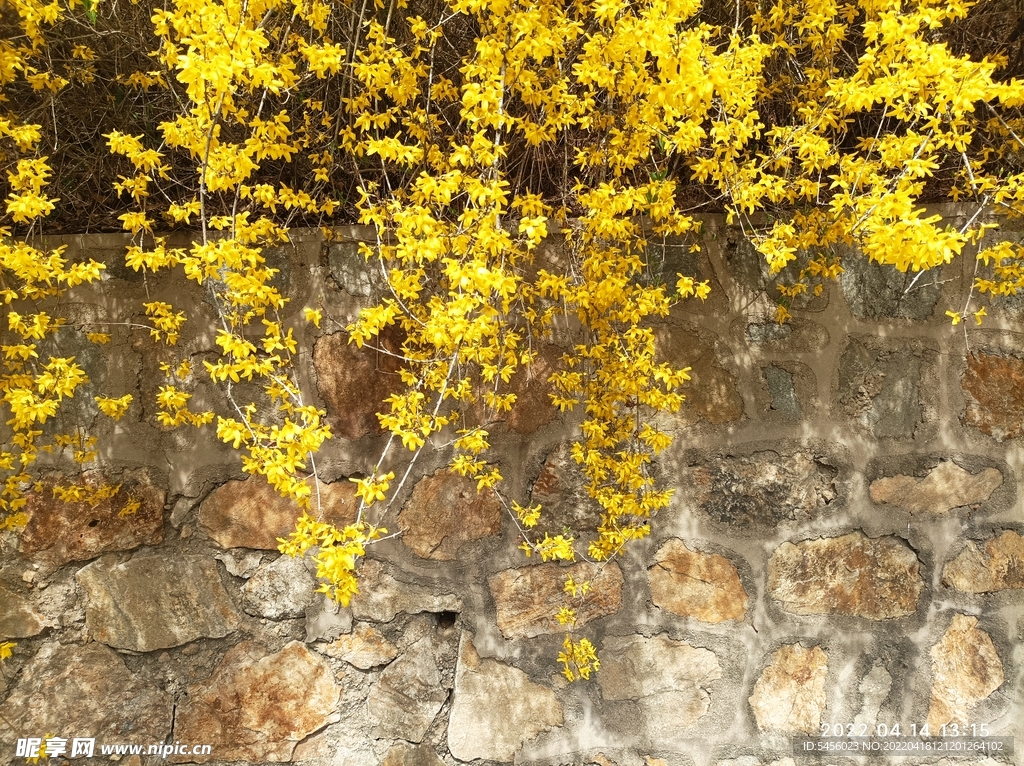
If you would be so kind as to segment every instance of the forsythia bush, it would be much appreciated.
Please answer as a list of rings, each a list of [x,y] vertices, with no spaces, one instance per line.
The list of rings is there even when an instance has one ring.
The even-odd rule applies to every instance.
[[[224,387],[232,413],[191,412],[184,370],[171,371],[158,396],[159,422],[168,427],[214,423],[219,437],[241,451],[244,471],[263,476],[307,511],[281,549],[296,556],[315,546],[324,591],[347,604],[364,547],[383,534],[384,513],[423,448],[447,449],[453,470],[497,491],[520,531],[524,553],[546,560],[606,562],[649,531],[650,520],[671,498],[651,477],[651,461],[672,442],[656,415],[680,408],[687,371],[658,362],[649,319],[667,315],[675,301],[706,298],[709,286],[681,273],[669,285],[651,276],[648,248],[668,238],[697,250],[698,211],[721,210],[742,227],[776,277],[779,322],[787,321],[792,299],[840,275],[845,244],[873,261],[915,273],[948,263],[978,242],[979,273],[969,300],[951,319],[984,315],[980,297],[1012,294],[1024,286],[1024,248],[998,238],[999,221],[1020,214],[1024,197],[1024,83],[1004,72],[1009,55],[996,40],[986,50],[968,50],[957,30],[971,23],[971,3],[960,0],[763,0],[707,9],[693,0],[374,0],[342,5],[316,0],[173,0],[159,8],[108,8],[93,0],[1,0],[0,74],[7,112],[0,119],[0,158],[9,188],[1,248],[4,370],[0,382],[10,432],[0,458],[5,477],[0,526],[16,528],[45,424],[88,375],[73,359],[39,353],[67,327],[51,308],[66,289],[101,277],[102,263],[74,263],[26,244],[61,203],[45,191],[54,175],[46,154],[77,91],[105,87],[111,104],[131,103],[133,129],[114,124],[102,136],[118,167],[110,188],[130,206],[116,219],[134,236],[125,263],[145,273],[178,268],[206,289],[218,312],[219,360],[204,371]],[[310,488],[318,448],[331,436],[322,412],[304,401],[295,368],[296,340],[278,314],[285,303],[260,250],[288,240],[288,224],[325,225],[341,217],[374,226],[378,240],[362,250],[386,275],[387,292],[348,328],[352,343],[374,345],[384,328],[400,328],[403,392],[386,400],[379,418],[392,437],[375,467],[357,484],[362,507],[356,523],[342,530],[319,521]],[[500,491],[501,469],[488,461],[489,426],[516,403],[509,382],[525,373],[555,329],[572,339],[551,382],[553,407],[583,410],[573,451],[596,509],[594,529],[538,538],[533,532],[543,509],[523,506]],[[592,643],[571,638],[577,610],[591,584],[568,579],[560,619],[569,630],[560,659],[570,681],[600,667]],[[152,301],[143,307],[155,340],[175,344],[188,308]],[[921,201],[947,197],[968,204],[969,216],[959,228],[925,211]],[[82,435],[61,435],[45,443],[92,460],[91,443]],[[236,398],[234,383],[260,381],[273,410]],[[187,225],[199,232],[189,248],[169,248],[157,231]],[[132,403],[128,396],[97,401],[104,414],[120,418]],[[133,20],[115,50],[101,31],[117,30],[121,18]],[[558,259],[538,257],[544,242],[557,241]],[[304,317],[320,326],[321,309],[308,306]],[[109,327],[84,327],[101,344]],[[404,462],[390,452],[400,444],[414,454]]]

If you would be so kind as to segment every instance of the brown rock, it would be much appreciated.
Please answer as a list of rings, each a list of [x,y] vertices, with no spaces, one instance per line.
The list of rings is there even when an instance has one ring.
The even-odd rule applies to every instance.
[[[679,615],[711,623],[742,619],[746,611],[748,599],[735,566],[724,556],[691,551],[681,540],[671,539],[656,554],[654,566],[649,569],[650,587],[655,605]]]
[[[229,481],[210,494],[200,507],[199,520],[200,527],[223,548],[242,548],[278,550],[278,538],[286,538],[294,529],[302,510],[293,501],[280,495],[262,476],[240,481]],[[358,505],[354,483],[345,479],[329,484],[320,483],[320,515],[315,511],[317,499],[314,491],[312,515],[341,528],[354,522]]]
[[[164,741],[171,730],[172,698],[157,685],[132,674],[117,654],[102,644],[64,645],[46,642],[24,667],[14,690],[0,708],[0,718],[6,725],[0,727],[0,747],[5,756],[15,753],[15,739],[19,737],[41,737],[47,733],[67,737],[69,754],[75,737],[95,737],[97,745],[95,755],[99,756],[99,743],[147,744]]]
[[[622,603],[623,576],[617,564],[609,563],[595,577],[596,567],[583,562],[569,567],[548,563],[517,569],[504,570],[488,578],[488,584],[496,605],[498,626],[506,639],[531,638],[538,635],[563,632],[566,628],[556,619],[556,614],[565,601],[564,585],[567,577],[572,576],[576,582],[591,581],[592,585],[583,605],[577,609],[577,626],[617,611]]]
[[[517,373],[511,383],[510,392],[516,394],[517,398],[507,418],[508,426],[518,433],[526,435],[531,434],[551,422],[557,413],[549,395],[554,389],[548,382],[549,376],[558,370],[561,350],[551,344],[540,344],[536,358],[528,368]]]
[[[277,653],[265,656],[262,649],[246,641],[230,649],[210,679],[188,687],[188,695],[179,704],[175,720],[175,737],[185,741],[212,744],[211,756],[171,756],[172,761],[204,762],[215,758],[219,761],[279,762],[291,760],[296,743],[339,718],[335,711],[340,695],[329,665],[299,642],[292,641]]]
[[[923,478],[900,475],[876,480],[870,484],[870,497],[875,503],[899,505],[912,513],[928,512],[941,515],[956,507],[971,505],[985,501],[1002,482],[1002,475],[997,469],[987,468],[973,475],[950,460],[940,463]]]
[[[238,625],[237,614],[221,582],[216,563],[207,557],[188,555],[172,557],[152,556],[137,558],[118,564],[115,556],[106,556],[78,571],[75,578],[87,595],[86,628],[96,640],[117,648],[146,652],[178,646],[202,637],[220,638],[233,631]]]
[[[372,687],[367,698],[367,711],[374,724],[371,734],[376,739],[390,739],[399,738],[416,743],[421,741],[448,697],[448,690],[442,686],[440,673],[436,660],[438,648],[431,636],[426,636],[415,643],[398,659],[386,668]]]
[[[563,724],[563,708],[550,688],[532,682],[522,670],[491,659],[480,659],[469,635],[463,632],[456,671],[452,705],[448,728],[448,747],[452,755],[461,761],[471,761],[478,758],[511,763],[521,745],[543,732]]]
[[[19,539],[19,551],[31,560],[56,568],[73,561],[89,560],[107,552],[128,550],[144,545],[155,545],[163,540],[163,511],[166,491],[153,485],[143,472],[125,474],[120,480],[96,472],[87,472],[80,481],[58,479],[44,481],[41,491],[28,493],[25,509],[30,519]],[[94,490],[106,486],[120,484],[120,490],[110,498],[92,505],[88,502],[66,502],[53,497],[54,486],[66,487],[78,484]],[[138,501],[141,507],[133,513],[123,516],[119,513],[132,501]]]
[[[400,354],[403,337],[402,331],[394,325],[384,329],[374,343],[381,351],[364,344],[361,349],[350,343],[348,334],[343,332],[319,337],[315,343],[313,357],[317,378],[317,388],[324,401],[333,433],[345,439],[356,439],[369,434],[378,434],[383,431],[376,414],[384,408],[384,399],[404,389],[398,374],[402,363],[392,354]]]
[[[826,704],[825,685],[828,669],[828,659],[826,653],[817,646],[807,649],[799,644],[783,645],[773,654],[771,662],[761,674],[748,701],[753,710],[760,731],[776,731],[793,734],[800,733],[817,734]]]
[[[976,628],[978,619],[957,613],[940,641],[931,649],[933,684],[927,723],[934,730],[948,723],[967,724],[969,711],[1003,684],[1004,678],[1002,665],[989,634]]]
[[[966,401],[963,423],[974,427],[1000,441],[1021,436],[1024,428],[1024,360],[982,353],[968,355],[967,367],[962,383]]]
[[[578,532],[586,531],[594,527],[600,511],[595,501],[586,492],[586,479],[572,456],[572,443],[564,440],[549,452],[543,463],[539,474],[532,487],[530,499],[530,505],[540,505],[542,510],[538,525],[532,530],[539,535],[547,534],[554,536],[562,533],[565,528]]]
[[[399,650],[372,626],[361,623],[355,626],[351,634],[340,636],[329,644],[317,648],[325,654],[364,670],[384,665],[394,660]]]
[[[17,593],[0,586],[0,639],[25,638],[37,635],[42,631],[45,625],[43,617],[34,610],[29,600]]]
[[[983,553],[974,541],[968,541],[966,548],[952,561],[945,566],[943,572],[943,585],[965,592],[980,593],[1009,589],[1024,589],[1024,536],[1007,529],[999,536],[986,541]]]
[[[719,458],[691,469],[695,505],[716,520],[738,528],[774,526],[785,521],[814,518],[830,505],[837,496],[836,482],[837,470],[822,459],[809,453],[779,454],[773,450],[740,457]]]
[[[768,592],[789,612],[806,615],[815,614],[851,615],[876,620],[892,619],[909,615],[915,611],[924,583],[920,573],[920,562],[912,550],[895,537],[868,538],[859,531],[839,537],[807,540],[795,544],[787,542],[778,547],[769,561]]]
[[[601,648],[602,665],[597,677],[604,700],[637,700],[646,731],[646,738],[652,742],[663,743],[677,737],[682,729],[691,727],[708,712],[711,702],[710,685],[722,676],[718,657],[711,651],[658,635],[648,638],[640,635],[606,639]]]
[[[448,471],[439,471],[418,482],[398,518],[399,525],[403,533],[402,542],[422,558],[438,560],[454,560],[458,550],[465,542],[500,533],[502,506],[493,490],[487,489],[478,492],[476,482]]]
[[[413,746],[405,742],[399,742],[389,749],[381,766],[446,766],[433,749],[427,745],[423,744]]]

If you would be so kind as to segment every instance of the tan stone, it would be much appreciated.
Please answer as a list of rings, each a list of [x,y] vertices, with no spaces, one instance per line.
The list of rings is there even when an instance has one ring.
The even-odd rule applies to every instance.
[[[454,560],[458,550],[464,543],[490,535],[497,535],[501,529],[502,507],[494,491],[488,488],[478,492],[476,481],[447,471],[439,471],[431,476],[425,477],[418,482],[398,518],[399,526],[403,533],[401,541],[420,557],[436,560]]]
[[[31,603],[28,599],[17,593],[0,586],[0,639],[25,638],[37,635],[43,630],[45,624],[42,616],[33,609]]]
[[[679,615],[711,623],[742,619],[747,609],[748,598],[735,566],[724,556],[691,551],[680,539],[671,539],[656,554],[654,566],[649,569],[650,585],[654,604]]]
[[[923,478],[900,475],[880,479],[871,483],[869,492],[872,500],[877,503],[898,505],[913,513],[924,513],[943,514],[954,508],[985,502],[1002,482],[1002,473],[990,467],[973,475],[950,460],[940,463]]]
[[[777,548],[769,560],[768,593],[789,612],[802,615],[821,614],[849,615],[876,620],[892,619],[913,614],[924,586],[918,558],[911,549],[895,537],[868,538],[860,531],[838,537],[807,540],[794,544],[787,541]]]
[[[965,592],[980,593],[1009,589],[1024,589],[1024,536],[1006,529],[1000,536],[986,540],[983,552],[974,541],[969,541],[961,553],[943,568],[943,585]]]
[[[72,737],[95,737],[98,744],[105,743],[146,744],[164,741],[171,731],[172,697],[155,683],[129,671],[116,653],[102,644],[62,645],[55,643],[44,643],[21,671],[17,685],[0,708],[0,751],[4,759],[15,752],[15,739],[19,737],[41,737],[47,733],[62,736]]]
[[[604,566],[596,576],[597,569],[591,564],[581,563],[568,567],[549,563],[521,568],[505,570],[488,578],[488,584],[497,608],[497,624],[505,638],[531,638],[538,635],[563,632],[565,628],[557,619],[556,614],[565,603],[564,585],[567,577],[572,576],[576,582],[591,581],[592,585],[586,599],[577,611],[577,626],[617,611],[621,607],[623,576],[617,564],[611,563]]]
[[[447,739],[450,753],[462,762],[480,758],[510,763],[521,746],[541,733],[563,724],[563,709],[551,688],[531,682],[523,671],[495,660],[480,658],[468,633],[462,633]]]
[[[714,652],[660,635],[648,638],[641,635],[605,639],[601,648],[602,665],[597,677],[604,700],[638,700],[648,741],[661,742],[677,737],[680,730],[691,727],[708,712],[711,703],[710,684],[722,677],[721,667]]]
[[[210,494],[200,506],[199,519],[200,527],[223,548],[246,548],[268,550],[278,550],[278,538],[286,538],[294,529],[302,510],[293,501],[280,495],[262,476],[240,481],[229,481]],[[323,521],[341,527],[351,524],[355,520],[358,503],[353,482],[342,479],[329,485],[321,483],[319,488],[321,513],[311,512]],[[315,490],[312,503],[315,509],[317,500]]]
[[[424,744],[416,745],[411,745],[405,742],[398,742],[388,750],[384,760],[381,766],[445,766],[444,762],[430,746]]]
[[[208,756],[171,756],[172,761],[204,762],[208,760],[266,762],[289,761],[298,742],[339,718],[335,710],[339,700],[339,689],[327,662],[310,651],[301,643],[293,641],[277,653],[265,655],[264,650],[247,641],[231,648],[209,680],[203,683],[190,685],[177,710],[175,721],[175,737],[183,741],[212,744],[212,754]]]
[[[326,407],[329,422],[335,435],[344,439],[354,439],[383,432],[376,413],[384,409],[384,399],[404,389],[398,374],[401,364],[394,354],[401,354],[402,332],[396,325],[384,329],[375,341],[360,348],[349,342],[349,334],[342,332],[319,337],[314,345],[313,360],[317,378],[317,387]]]
[[[934,730],[947,723],[968,723],[970,710],[1002,685],[1004,677],[1002,664],[990,636],[977,628],[977,618],[957,613],[941,639],[931,650],[933,683],[927,723]]]
[[[1024,361],[1014,358],[982,353],[968,355],[967,367],[962,383],[966,401],[966,407],[963,419],[964,424],[972,426],[1000,441],[1021,436],[1024,431]]]
[[[19,539],[19,551],[29,559],[56,568],[73,561],[88,560],[108,552],[129,550],[144,545],[156,545],[163,540],[163,515],[166,490],[153,485],[144,473],[130,473],[118,478],[106,476],[98,472],[87,472],[81,480],[44,481],[41,491],[28,493],[25,507],[29,520]],[[120,490],[110,498],[93,505],[88,502],[66,502],[53,497],[53,488],[57,485],[64,487],[82,483],[92,489],[121,484]],[[139,510],[123,516],[120,511],[132,500],[140,502]]]
[[[238,625],[238,616],[221,582],[215,561],[202,556],[187,555],[174,557],[149,556],[118,563],[115,556],[106,556],[79,570],[75,578],[87,595],[86,626],[93,639],[117,648],[145,652],[178,646],[202,637],[220,638],[233,631]]]
[[[700,338],[695,332],[687,332],[660,327],[656,332],[658,353],[670,364],[676,367],[689,367],[691,380],[686,389],[686,401],[680,409],[678,415],[684,425],[691,425],[703,420],[713,424],[721,424],[742,419],[744,412],[743,400],[737,388],[735,376],[721,365],[713,344]]]
[[[416,743],[421,741],[448,697],[448,690],[443,686],[437,662],[438,645],[429,634],[417,641],[381,673],[376,683],[371,687],[367,700],[367,710],[373,725],[371,736],[376,739],[390,739],[399,738]]]
[[[826,704],[825,685],[828,669],[828,659],[826,653],[816,646],[806,650],[800,643],[781,646],[772,656],[771,662],[764,670],[755,684],[752,695],[747,699],[754,713],[758,728],[762,731],[775,731],[792,734],[800,733],[817,734]]]
[[[355,626],[351,634],[341,636],[329,644],[315,648],[323,653],[364,670],[384,665],[394,660],[399,650],[372,626],[361,623]]]

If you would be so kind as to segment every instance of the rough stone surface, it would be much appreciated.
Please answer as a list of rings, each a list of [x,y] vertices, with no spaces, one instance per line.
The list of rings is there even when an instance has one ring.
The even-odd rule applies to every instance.
[[[577,626],[582,625],[595,619],[616,612],[622,604],[623,575],[616,563],[606,565],[596,577],[594,565],[582,563],[569,567],[550,563],[499,572],[488,579],[488,584],[496,605],[498,626],[506,639],[529,638],[544,634],[564,632],[564,627],[555,617],[565,598],[564,585],[567,577],[571,576],[578,582],[590,580],[592,585],[588,598],[577,612]]]
[[[437,647],[431,636],[425,636],[408,648],[405,653],[386,668],[370,690],[367,700],[367,709],[374,726],[371,733],[374,738],[401,738],[417,744],[421,741],[448,696],[448,691],[442,686],[440,673],[436,661]]]
[[[967,367],[962,383],[966,401],[966,408],[963,418],[964,425],[972,426],[1000,441],[1021,436],[1024,431],[1024,360],[984,353],[976,353],[967,357]]]
[[[763,368],[762,372],[771,397],[771,410],[780,412],[790,417],[796,418],[800,416],[801,410],[794,383],[793,374],[784,368],[772,364]]]
[[[774,526],[783,521],[816,517],[837,498],[836,477],[838,472],[823,459],[806,452],[783,455],[770,450],[746,456],[718,458],[691,469],[694,505],[716,520],[740,528]]]
[[[374,344],[381,350],[365,345],[361,348],[349,343],[349,335],[343,332],[321,336],[315,343],[313,357],[317,378],[317,387],[326,407],[329,422],[335,435],[345,439],[357,439],[367,435],[381,433],[382,429],[376,413],[382,409],[384,400],[402,388],[398,372],[401,364],[393,354],[400,353],[402,342],[401,331],[393,326],[384,329]]]
[[[44,483],[40,491],[27,493],[25,507],[29,520],[19,539],[19,551],[29,559],[56,568],[73,561],[88,560],[109,552],[129,550],[144,545],[156,545],[163,540],[163,510],[166,491],[153,485],[144,473],[127,474],[120,478],[108,477],[96,472],[84,474],[82,482],[68,479]],[[63,487],[83,483],[90,488],[120,484],[121,488],[114,496],[91,506],[89,502],[67,502],[53,498],[53,486],[59,485]],[[123,516],[119,512],[134,499],[141,504],[135,513]]]
[[[799,644],[790,644],[781,647],[773,653],[771,662],[760,675],[748,700],[760,730],[795,734],[800,733],[817,734],[826,704],[825,684],[828,670],[828,659],[826,653],[817,646],[807,649]]]
[[[318,640],[333,641],[341,635],[350,632],[352,628],[352,613],[350,608],[343,608],[336,600],[323,596],[315,596],[305,611],[305,622],[306,642],[311,643]]]
[[[892,687],[892,677],[881,662],[873,665],[871,669],[862,680],[858,687],[862,702],[861,707],[853,722],[858,725],[863,723],[873,731],[878,719],[878,715],[882,705],[888,696]]]
[[[171,756],[171,761],[227,761],[280,762],[290,760],[297,742],[338,719],[336,708],[339,698],[339,689],[327,662],[294,640],[277,653],[266,655],[264,650],[249,642],[238,644],[228,651],[210,679],[188,687],[188,695],[179,703],[175,720],[175,738],[187,742],[216,744],[211,756]]]
[[[28,638],[37,635],[44,629],[45,623],[42,615],[35,611],[28,599],[17,593],[0,586],[0,639]]]
[[[969,541],[961,553],[944,567],[942,580],[944,585],[964,592],[981,593],[1010,589],[1024,589],[1024,536],[1010,530],[1005,530],[998,536],[985,541],[983,551],[975,541]]]
[[[558,370],[559,358],[563,351],[549,344],[540,344],[537,355],[528,369],[518,372],[512,380],[509,391],[516,395],[517,399],[507,417],[508,426],[518,434],[529,435],[549,424],[555,417],[557,412],[548,394],[554,391],[548,381],[549,376]]]
[[[924,416],[921,393],[922,358],[910,348],[879,348],[873,343],[852,338],[839,361],[839,401],[846,413],[877,438],[889,438],[904,439],[913,437]]]
[[[315,597],[316,579],[308,570],[304,561],[300,558],[283,555],[274,561],[260,567],[241,589],[243,609],[250,614],[269,619],[296,618],[304,616],[307,607]]]
[[[861,531],[834,538],[823,538],[781,544],[770,557],[768,576],[768,593],[790,612],[803,615],[818,614],[850,615],[876,620],[897,618],[913,614],[924,586],[917,555],[896,537],[867,538]]]
[[[464,543],[490,535],[496,535],[501,531],[502,506],[492,489],[478,490],[474,480],[446,471],[440,471],[420,480],[397,518],[403,534],[401,541],[420,557],[437,560],[454,560],[458,550]]]
[[[606,639],[603,645],[601,669],[597,676],[603,698],[607,700],[639,700],[648,739],[656,741],[671,737],[680,730],[691,727],[708,712],[711,702],[710,685],[722,676],[718,658],[712,651],[673,640],[662,634],[647,638],[641,635]]]
[[[940,463],[923,478],[900,475],[878,479],[870,484],[870,498],[877,503],[898,505],[913,513],[945,513],[954,508],[980,503],[988,499],[994,490],[1002,484],[1003,478],[1001,472],[993,468],[987,468],[973,475],[950,460]]]
[[[440,593],[434,588],[402,582],[392,576],[381,563],[373,560],[364,560],[359,569],[359,593],[352,598],[351,605],[352,615],[357,619],[383,623],[390,622],[398,613],[441,612],[461,612],[463,607],[460,599],[453,594]]]
[[[679,368],[690,367],[691,382],[686,387],[686,400],[678,414],[684,426],[703,420],[716,425],[740,420],[744,413],[743,400],[738,390],[735,376],[721,365],[712,343],[703,341],[695,332],[670,332],[662,327],[655,330],[659,352],[669,364]]]
[[[554,536],[562,533],[566,527],[577,532],[585,530],[592,525],[598,513],[595,503],[586,493],[583,474],[571,455],[571,442],[563,441],[554,447],[545,458],[538,476],[532,485],[530,504],[543,506],[539,521],[534,530],[537,535],[547,534]]]
[[[963,724],[969,722],[969,712],[977,703],[985,699],[1004,683],[1003,667],[990,636],[977,628],[977,618],[957,613],[942,638],[931,650],[933,684],[927,722],[933,729],[948,723]]]
[[[452,755],[459,760],[487,759],[505,762],[512,761],[519,747],[539,734],[563,723],[563,710],[553,691],[545,686],[531,682],[523,671],[491,659],[480,659],[469,635],[463,632],[456,671],[453,699],[448,728],[448,746]]]
[[[277,551],[279,538],[285,538],[294,530],[301,511],[293,501],[283,497],[260,476],[248,480],[227,482],[212,493],[200,506],[199,526],[223,548],[245,548]],[[340,480],[331,484],[320,484],[321,520],[340,527],[352,523],[355,519],[358,502],[353,481]]]
[[[238,626],[238,617],[221,582],[216,563],[211,559],[200,556],[163,557],[149,556],[118,564],[114,555],[101,558],[76,573],[77,582],[87,595],[86,628],[96,640],[117,648],[145,652],[178,646],[202,637],[224,637]]]
[[[262,562],[264,554],[259,550],[253,551],[241,549],[220,552],[214,555],[214,558],[222,562],[230,575],[247,579],[256,572]]]
[[[932,315],[942,290],[941,270],[931,270],[925,273],[901,272],[889,266],[873,262],[857,253],[851,253],[843,259],[844,272],[841,276],[842,290],[854,317],[861,319],[903,318],[920,320],[926,319]]]
[[[385,757],[382,766],[445,766],[444,762],[431,747],[423,744],[413,746],[405,742],[400,742],[390,748]]]
[[[355,626],[351,634],[340,636],[329,644],[318,648],[323,653],[346,662],[358,668],[365,670],[387,664],[398,656],[398,648],[386,639],[381,633],[371,626],[360,623]]]
[[[384,287],[382,274],[374,261],[367,261],[359,252],[359,243],[355,241],[344,241],[330,245],[327,251],[327,264],[329,273],[339,288],[354,296],[369,297],[376,291]]]
[[[691,551],[681,540],[673,539],[665,543],[656,554],[654,566],[649,569],[650,585],[654,604],[679,615],[711,623],[742,619],[746,612],[748,597],[734,565],[724,556]]]
[[[1,760],[15,752],[15,738],[30,736],[41,737],[46,733],[69,737],[69,752],[72,737],[95,737],[97,744],[105,743],[146,744],[164,741],[171,730],[172,697],[148,679],[131,674],[118,654],[101,644],[69,645],[45,643],[23,669],[16,687],[0,708],[0,720],[8,724],[0,727]]]

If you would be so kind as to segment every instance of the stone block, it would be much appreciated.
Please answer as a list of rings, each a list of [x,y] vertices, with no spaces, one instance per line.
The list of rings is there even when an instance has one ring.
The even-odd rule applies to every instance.
[[[1012,530],[1004,530],[1001,534],[985,541],[983,549],[974,541],[968,541],[964,550],[944,567],[942,578],[943,585],[960,591],[972,593],[984,593],[1012,589],[1024,589],[1024,536]]]
[[[657,606],[678,615],[712,623],[743,619],[748,605],[748,597],[735,566],[724,556],[693,551],[680,540],[672,539],[665,543],[655,555],[655,564],[648,570],[653,602]]]
[[[366,624],[360,623],[353,628],[351,634],[340,636],[330,643],[316,648],[324,654],[346,662],[358,668],[366,670],[388,664],[398,656],[398,648],[384,637],[378,630]]]
[[[385,623],[394,619],[399,613],[442,612],[461,612],[463,608],[462,602],[455,594],[438,592],[439,588],[402,582],[393,577],[381,563],[373,560],[363,560],[358,570],[359,592],[351,600],[351,613],[357,619]]]
[[[303,617],[307,607],[315,597],[316,579],[309,571],[303,559],[282,555],[271,563],[262,565],[240,590],[243,609],[250,614],[272,620]]]
[[[436,560],[454,560],[459,549],[464,543],[500,533],[503,508],[494,491],[488,488],[478,491],[476,482],[448,471],[439,471],[420,480],[399,515],[398,522],[402,533],[401,541],[419,557]]]
[[[977,618],[957,613],[939,642],[934,645],[931,650],[933,684],[927,722],[934,732],[944,724],[955,723],[962,725],[969,722],[969,713],[976,704],[989,696],[1004,683],[1003,667],[990,635],[977,628]]]
[[[580,563],[567,567],[549,563],[502,571],[488,578],[488,585],[497,608],[497,625],[506,639],[531,638],[539,635],[565,632],[565,628],[555,616],[565,603],[564,585],[567,577],[571,575],[576,582],[591,581],[591,588],[582,605],[577,610],[577,627],[617,611],[622,603],[623,575],[615,562],[604,565],[599,574],[595,565]]]
[[[904,542],[894,537],[869,538],[859,531],[838,537],[806,540],[797,543],[786,542],[776,549],[769,561],[767,589],[771,597],[780,602],[787,612],[804,615],[846,615],[878,620],[905,617],[915,612],[924,584],[917,556]]]
[[[923,374],[927,353],[919,344],[905,343],[898,347],[880,344],[871,339],[851,338],[840,359],[839,368],[838,406],[856,423],[877,438],[910,439],[924,421],[925,409],[922,393]]]
[[[26,638],[38,635],[45,627],[44,618],[32,606],[30,600],[19,594],[4,587],[0,586],[0,644],[3,639]]]
[[[1019,437],[1024,433],[1024,361],[1013,357],[984,353],[974,353],[967,357],[967,368],[962,381],[966,403],[963,424],[974,427],[1000,442]]]
[[[221,638],[236,629],[239,618],[221,582],[215,561],[202,556],[189,555],[173,557],[150,556],[119,563],[113,555],[104,557],[80,570],[75,579],[87,595],[86,628],[94,639],[115,648],[146,652],[178,646],[202,637]]]
[[[420,743],[448,696],[448,690],[442,686],[437,660],[438,647],[431,636],[425,636],[411,646],[382,672],[376,683],[371,687],[367,700],[367,710],[374,725],[371,734],[374,738],[403,739],[415,743]]]
[[[987,500],[1003,480],[1001,472],[993,468],[987,468],[973,475],[951,461],[942,461],[923,478],[900,475],[879,479],[871,483],[869,492],[872,500],[877,503],[898,505],[913,513],[943,514],[954,508],[978,504]]]
[[[799,644],[789,644],[781,647],[773,653],[770,664],[762,671],[748,700],[754,714],[759,730],[795,734],[818,734],[822,716],[826,707],[825,684],[828,672],[828,657],[820,647],[805,648]]]

